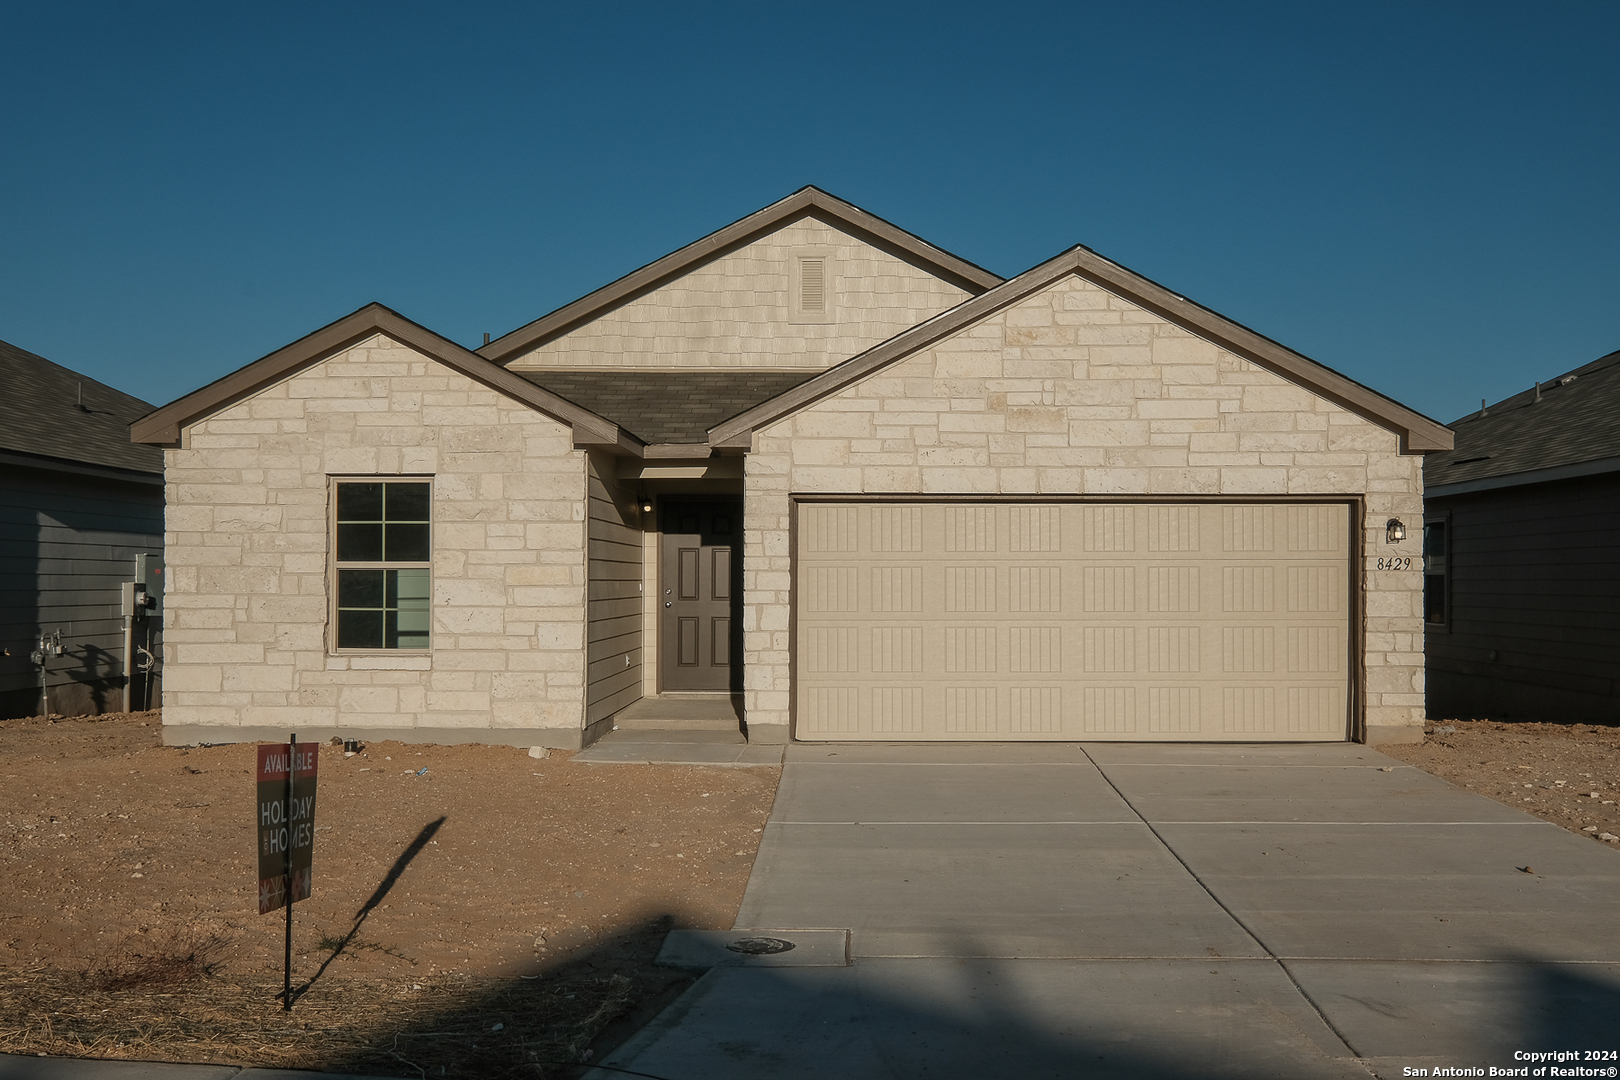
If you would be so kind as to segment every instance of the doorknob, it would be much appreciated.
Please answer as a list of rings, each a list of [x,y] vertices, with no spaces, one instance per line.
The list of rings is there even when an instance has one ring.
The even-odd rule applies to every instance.
[[[672,602],[668,601],[666,601],[665,606],[667,608],[671,608],[672,606]]]

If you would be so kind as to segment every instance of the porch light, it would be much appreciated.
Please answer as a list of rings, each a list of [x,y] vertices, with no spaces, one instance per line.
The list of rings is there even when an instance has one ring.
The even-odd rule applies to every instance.
[[[1397,518],[1390,518],[1386,524],[1386,543],[1393,544],[1406,540],[1406,528],[1403,522]]]
[[[638,500],[639,506],[642,513],[652,513],[654,509],[654,505],[651,499],[646,496],[641,496]]]

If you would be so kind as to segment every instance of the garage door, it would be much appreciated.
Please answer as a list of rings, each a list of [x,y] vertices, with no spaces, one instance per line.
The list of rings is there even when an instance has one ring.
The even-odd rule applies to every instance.
[[[1350,613],[1348,582],[1349,506],[1343,503],[1286,504],[908,503],[801,503],[798,515],[795,616],[796,738],[810,740],[1146,740],[1173,741],[1344,740],[1349,733]]]

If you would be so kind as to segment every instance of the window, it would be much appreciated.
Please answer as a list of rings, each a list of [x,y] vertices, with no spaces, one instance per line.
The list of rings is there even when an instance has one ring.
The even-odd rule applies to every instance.
[[[1447,566],[1448,546],[1447,540],[1448,520],[1442,517],[1427,519],[1424,524],[1423,547],[1424,581],[1424,620],[1426,628],[1433,630],[1445,630],[1449,620],[1448,570]]]
[[[334,541],[336,588],[336,649],[345,650],[426,649],[429,645],[431,577],[431,483],[423,480],[381,481],[340,480],[335,483]]]

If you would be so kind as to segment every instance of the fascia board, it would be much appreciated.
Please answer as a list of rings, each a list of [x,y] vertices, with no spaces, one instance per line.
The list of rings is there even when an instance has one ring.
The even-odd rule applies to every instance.
[[[1076,247],[879,345],[813,379],[710,429],[710,445],[725,445],[845,387],[888,364],[919,351],[1072,273],[1151,311],[1193,333],[1400,435],[1406,453],[1423,453],[1452,448],[1453,435],[1450,429],[1335,371],[1179,295],[1082,247]]]
[[[1442,498],[1462,494],[1620,472],[1620,457],[1610,457],[1565,465],[1444,484],[1425,485],[1425,498]]]
[[[128,470],[113,466],[104,466],[66,460],[16,451],[0,450],[0,465],[58,473],[87,476],[127,483],[161,486],[165,483],[163,473]]]
[[[617,425],[524,379],[375,302],[135,421],[131,426],[131,441],[177,446],[181,429],[371,336],[380,333],[583,434],[594,445],[613,446],[634,454],[641,441],[620,431]]]
[[[818,214],[858,235],[862,233],[920,260],[947,280],[974,293],[982,292],[1001,284],[1003,278],[939,248],[902,229],[819,189],[808,187],[644,266],[477,349],[478,354],[500,365],[510,361],[515,355],[532,349],[660,286],[706,261],[719,256],[802,216]]]

